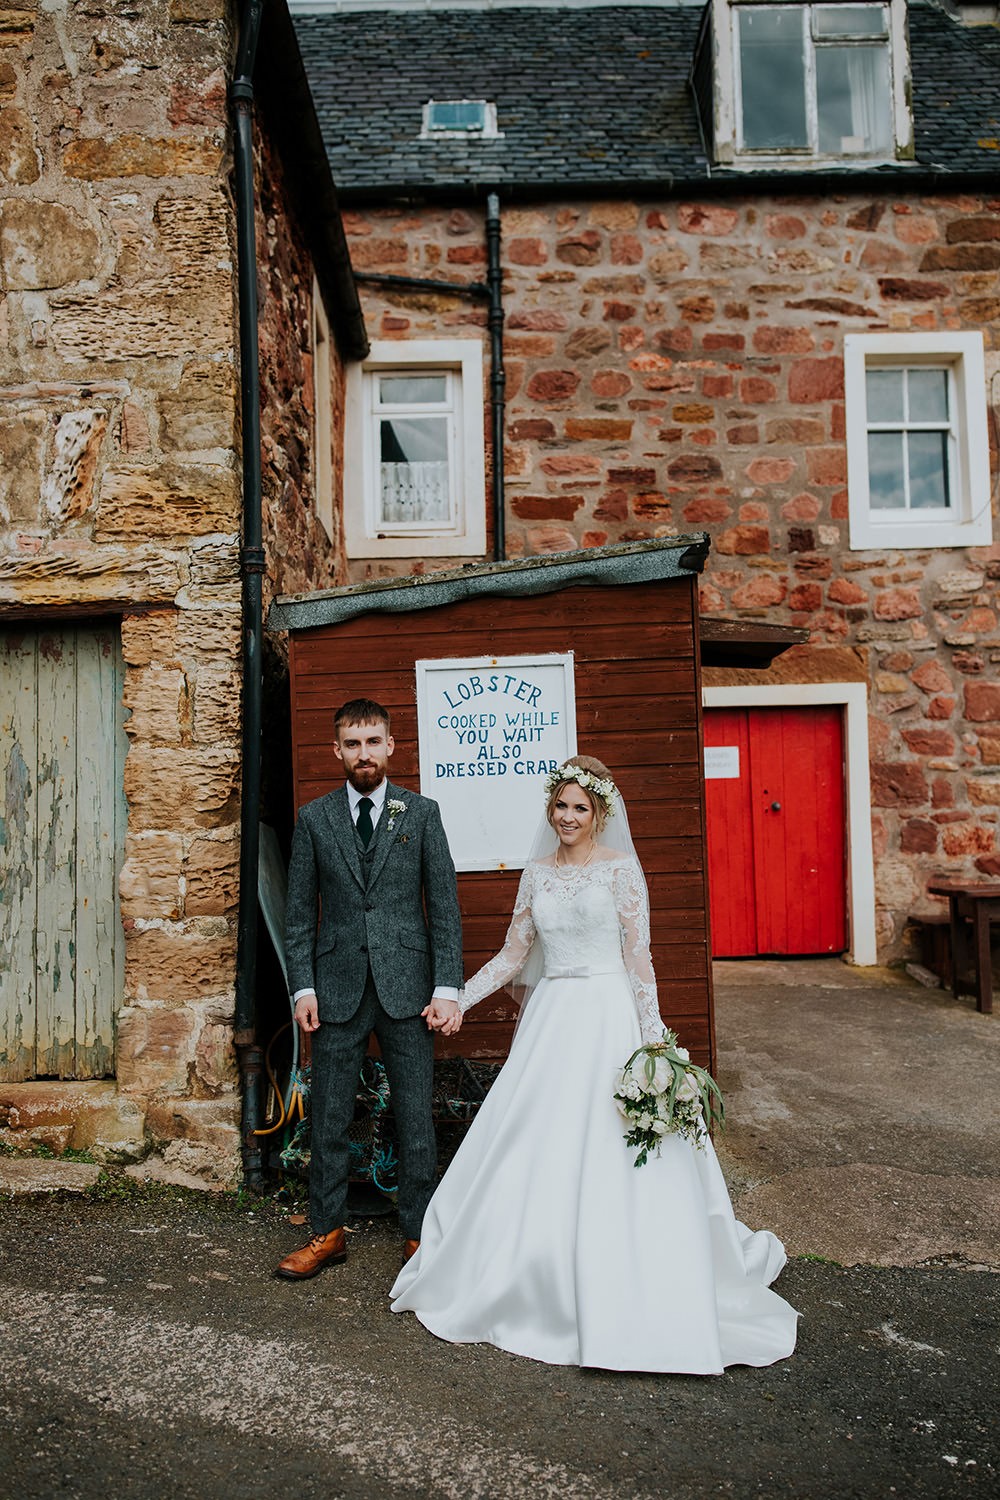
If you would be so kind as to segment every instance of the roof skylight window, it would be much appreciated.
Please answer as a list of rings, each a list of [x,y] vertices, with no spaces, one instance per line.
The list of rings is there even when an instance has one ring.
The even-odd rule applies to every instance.
[[[430,101],[424,105],[421,138],[427,139],[498,138],[496,104],[483,100],[464,100]]]

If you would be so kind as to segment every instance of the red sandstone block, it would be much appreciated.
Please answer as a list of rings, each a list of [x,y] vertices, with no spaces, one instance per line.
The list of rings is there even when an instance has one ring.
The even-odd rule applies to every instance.
[[[810,613],[819,609],[822,603],[822,591],[819,585],[811,583],[797,585],[788,596],[788,605],[793,610]]]
[[[611,300],[604,302],[604,310],[603,317],[605,321],[627,322],[634,314],[636,309],[634,304],[629,304],[618,301]]]
[[[826,438],[822,421],[810,418],[783,418],[767,422],[765,426],[765,438],[768,443],[796,444],[804,447],[820,443]]]
[[[781,509],[782,518],[793,521],[814,522],[819,516],[821,509],[821,503],[817,497],[807,492],[803,492],[784,504]]]
[[[995,213],[991,215],[954,220],[947,225],[945,237],[949,244],[985,242],[1000,240],[1000,217]]]
[[[660,329],[655,335],[653,341],[656,348],[674,353],[687,353],[693,348],[694,338],[692,329],[685,324],[671,329]]]
[[[581,377],[577,372],[569,370],[549,370],[536,372],[528,382],[527,393],[531,399],[539,401],[567,401],[575,392],[579,386]]]
[[[806,461],[808,482],[823,486],[829,486],[846,483],[846,452],[842,447],[834,448],[809,448],[806,453]]]
[[[903,824],[900,837],[900,847],[903,852],[912,853],[930,853],[936,851],[939,833],[934,823],[923,819],[910,819]]]
[[[448,263],[463,265],[485,263],[486,259],[486,251],[484,246],[473,244],[466,245],[454,245],[448,247],[446,258]]]
[[[639,493],[632,500],[632,511],[637,519],[662,522],[668,522],[671,518],[671,504],[665,495],[656,491]]]
[[[940,238],[940,233],[936,220],[926,215],[897,216],[894,228],[896,237],[902,242],[911,245],[924,245]]]
[[[600,547],[606,544],[608,540],[608,533],[605,531],[587,530],[583,535],[581,539],[581,547],[588,548]]]
[[[953,756],[956,749],[955,737],[950,731],[942,729],[917,729],[903,729],[903,737],[912,752],[916,755],[939,757]]]
[[[966,718],[973,722],[994,722],[1000,720],[1000,685],[985,681],[969,682],[964,685],[964,705]]]
[[[632,420],[605,418],[596,418],[578,419],[572,418],[567,420],[565,431],[568,438],[584,440],[593,439],[608,441],[627,441],[631,438],[633,425]]]
[[[721,375],[705,374],[702,378],[702,392],[705,397],[727,399],[732,396],[734,387],[733,377],[729,373]]]
[[[683,232],[697,235],[724,236],[730,234],[738,222],[739,215],[737,210],[714,204],[680,204],[677,213],[678,228]]]
[[[758,555],[770,553],[771,548],[769,531],[767,527],[749,525],[739,525],[722,532],[716,539],[716,550],[726,555]]]
[[[770,237],[783,240],[790,240],[803,238],[806,233],[806,224],[802,219],[794,215],[778,214],[766,215],[765,224],[765,230]]]
[[[782,580],[766,573],[752,579],[734,591],[732,597],[732,602],[737,608],[746,609],[768,608],[782,603],[786,593],[786,584]]]
[[[615,485],[631,485],[649,487],[656,484],[656,472],[654,468],[640,467],[622,467],[608,470],[608,483]]]
[[[858,605],[863,604],[868,600],[864,589],[857,584],[849,580],[841,578],[833,581],[828,587],[827,596],[830,601],[843,605]]]
[[[690,525],[713,525],[721,523],[732,515],[732,507],[723,500],[707,498],[699,498],[688,503],[683,510],[683,519]]]
[[[940,720],[951,718],[954,713],[956,705],[956,699],[952,697],[937,696],[930,700],[926,712],[928,718]]]
[[[721,481],[723,477],[722,466],[717,458],[706,453],[696,454],[682,454],[670,462],[667,471],[668,477],[677,484],[702,484]]]
[[[735,445],[756,445],[759,441],[759,427],[753,423],[736,425],[727,429],[726,436],[728,443]]]
[[[922,281],[910,278],[892,277],[880,277],[878,281],[880,292],[884,300],[895,301],[925,301],[942,299],[950,296],[950,288],[946,283],[935,281]]]
[[[573,235],[567,236],[558,242],[556,248],[557,258],[562,262],[579,266],[591,265],[599,261],[602,244],[602,236],[596,230],[585,230]]]
[[[638,264],[642,261],[644,252],[642,243],[636,236],[629,234],[620,234],[613,236],[611,243],[611,256],[612,264],[619,265],[629,265]]]
[[[744,350],[746,342],[744,335],[733,332],[726,333],[706,333],[702,341],[702,346],[706,352],[713,352],[725,350],[740,351]]]
[[[996,847],[995,830],[989,826],[966,824],[945,829],[942,835],[942,843],[945,853],[950,856],[989,855]]]
[[[953,683],[951,678],[938,661],[934,660],[928,660],[912,673],[911,680],[927,694],[953,691]]]
[[[782,484],[787,482],[797,470],[797,460],[789,457],[760,457],[753,460],[747,467],[747,477],[756,485]]]
[[[554,438],[556,434],[556,430],[553,424],[547,419],[522,419],[511,424],[510,435],[515,441],[544,440]]]
[[[763,326],[756,329],[753,336],[753,346],[758,352],[781,354],[810,352],[815,344],[815,340],[810,328],[789,328],[769,326]]]
[[[815,535],[812,527],[789,527],[787,542],[788,552],[795,553],[812,552],[815,548]]]
[[[531,552],[537,554],[560,552],[574,550],[577,545],[576,538],[572,532],[555,524],[532,527],[528,533],[528,544]]]
[[[920,766],[914,762],[888,763],[875,761],[871,766],[871,781],[872,801],[875,806],[889,807],[925,804],[929,798],[925,775]]]
[[[849,518],[849,509],[848,490],[839,490],[831,497],[830,506],[831,518],[835,520]]]
[[[607,492],[593,512],[595,520],[622,521],[628,518],[628,495],[625,489],[615,489]]]
[[[689,430],[689,434],[690,441],[704,447],[708,447],[715,446],[718,441],[718,433],[715,429],[705,428],[698,428],[693,430]]]
[[[757,404],[774,400],[777,395],[777,388],[773,381],[756,376],[749,376],[740,381],[740,400],[750,404]]]
[[[985,243],[969,243],[930,247],[922,256],[919,269],[923,271],[960,271],[965,272],[994,271],[1000,267],[1000,245]]]
[[[566,330],[570,324],[566,314],[550,309],[518,310],[513,312],[506,318],[506,327],[513,330],[523,330],[541,332],[554,332]]]
[[[685,320],[690,323],[706,323],[715,320],[716,306],[714,299],[710,296],[703,294],[687,296],[679,301],[678,309]]]
[[[516,515],[522,520],[563,521],[573,521],[577,510],[585,503],[583,497],[578,495],[520,495],[512,498],[511,507]]]
[[[589,454],[566,453],[548,455],[541,463],[542,471],[553,476],[564,476],[601,475],[603,466],[599,458]]]
[[[546,264],[548,260],[548,251],[543,241],[536,238],[514,238],[505,247],[507,260],[513,264],[531,266],[540,266]]]
[[[891,589],[877,594],[874,607],[874,614],[877,619],[895,621],[920,617],[923,613],[923,607],[916,591],[908,589]]]
[[[645,334],[643,329],[634,325],[627,325],[622,327],[619,333],[619,346],[623,352],[629,353],[642,348],[645,343]]]
[[[798,403],[813,403],[834,400],[843,400],[844,395],[843,374],[843,360],[839,357],[795,361],[790,370],[788,388],[789,400]]]
[[[590,384],[594,394],[599,397],[618,397],[628,392],[633,387],[633,381],[626,373],[617,371],[598,371],[592,376]]]

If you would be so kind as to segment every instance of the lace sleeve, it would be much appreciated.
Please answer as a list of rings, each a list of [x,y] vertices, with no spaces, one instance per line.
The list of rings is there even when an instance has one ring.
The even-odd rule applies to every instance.
[[[471,1007],[509,982],[524,965],[535,938],[535,929],[531,909],[532,881],[532,866],[528,864],[522,874],[510,923],[503,948],[469,980],[459,1001],[463,1014]]]
[[[643,1043],[647,1044],[660,1041],[664,1029],[659,1010],[656,983],[651,960],[648,897],[641,873],[633,860],[617,868],[614,873],[614,891],[622,938],[623,957],[633,992]]]

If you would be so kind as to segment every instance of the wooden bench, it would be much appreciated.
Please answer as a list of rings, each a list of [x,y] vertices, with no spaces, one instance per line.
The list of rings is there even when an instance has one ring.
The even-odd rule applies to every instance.
[[[1000,881],[963,881],[959,879],[937,879],[928,883],[928,893],[948,898],[952,963],[951,990],[955,997],[969,982],[965,980],[971,956],[973,974],[972,987],[979,1013],[991,1013],[993,1008],[992,989],[992,967],[990,937],[991,923],[1000,921]],[[966,943],[966,919],[971,923],[972,951],[970,956]]]

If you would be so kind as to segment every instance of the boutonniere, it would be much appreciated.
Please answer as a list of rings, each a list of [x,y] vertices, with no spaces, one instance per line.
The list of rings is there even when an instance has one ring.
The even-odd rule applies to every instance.
[[[389,799],[387,803],[387,807],[389,815],[388,824],[388,831],[391,833],[393,831],[397,818],[404,814],[406,810],[406,803],[399,799]]]

